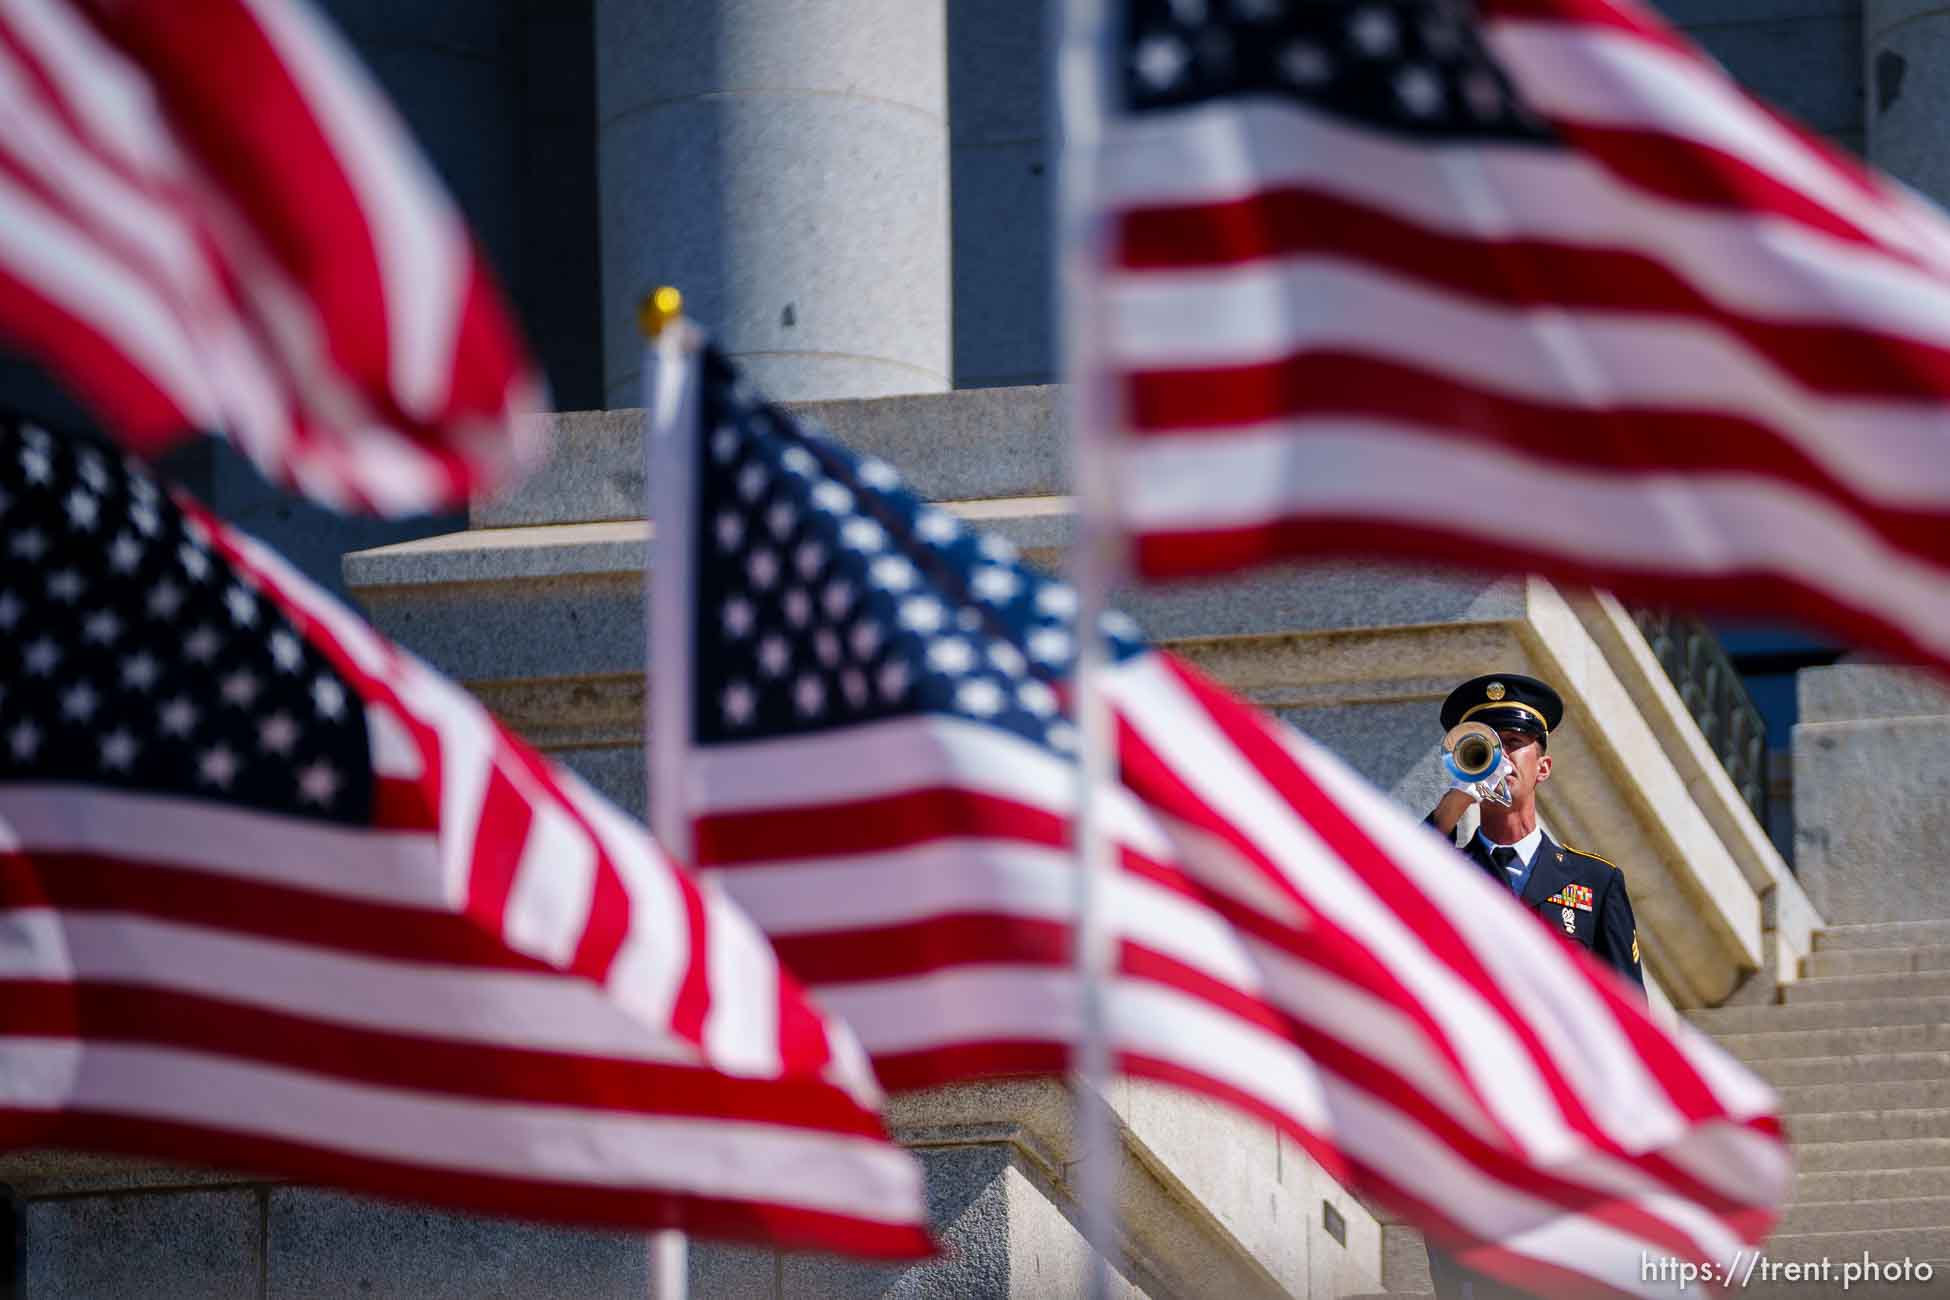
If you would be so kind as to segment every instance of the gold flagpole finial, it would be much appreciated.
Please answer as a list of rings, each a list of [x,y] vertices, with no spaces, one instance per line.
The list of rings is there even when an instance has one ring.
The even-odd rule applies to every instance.
[[[683,307],[682,295],[676,288],[666,285],[658,288],[644,297],[639,306],[637,317],[639,328],[645,338],[653,341],[659,338],[665,328],[681,316]]]

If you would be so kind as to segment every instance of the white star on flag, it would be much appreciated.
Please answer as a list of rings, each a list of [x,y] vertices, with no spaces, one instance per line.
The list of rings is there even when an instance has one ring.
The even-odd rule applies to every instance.
[[[287,631],[279,630],[271,635],[268,641],[270,652],[275,666],[280,672],[293,673],[300,671],[303,664],[302,650],[297,638]]]
[[[298,771],[298,788],[302,800],[322,806],[329,805],[336,796],[341,779],[334,769],[321,758]]]
[[[193,661],[207,662],[215,658],[222,640],[214,629],[205,624],[197,628],[185,639],[184,646],[186,655]]]
[[[60,706],[62,716],[72,721],[84,723],[92,719],[101,700],[98,694],[86,681],[76,683],[61,695]]]
[[[326,718],[336,719],[342,715],[345,707],[345,693],[343,687],[336,681],[327,677],[320,677],[315,682],[312,689],[312,698],[319,713]]]
[[[8,734],[9,748],[15,759],[24,762],[32,759],[36,753],[41,741],[41,732],[30,721],[22,721],[14,726]]]
[[[191,733],[199,715],[194,705],[186,698],[178,696],[165,703],[158,713],[158,726],[162,733],[186,739]]]
[[[119,728],[102,739],[100,750],[101,763],[103,767],[114,770],[126,771],[132,766],[139,749],[138,741],[127,730]]]
[[[80,531],[88,531],[94,528],[99,518],[100,506],[99,499],[78,488],[69,494],[66,501],[66,509],[71,526]]]
[[[299,737],[300,731],[297,723],[287,714],[279,712],[264,718],[259,725],[259,742],[262,749],[269,753],[286,756],[291,753]]]
[[[146,599],[145,606],[150,615],[157,620],[170,620],[180,609],[184,596],[183,590],[165,578],[151,589]]]
[[[239,708],[248,708],[259,694],[259,684],[256,676],[247,670],[239,669],[225,677],[221,684],[222,697],[225,702]]]
[[[143,548],[139,540],[126,532],[117,535],[109,549],[109,562],[112,569],[119,574],[132,574],[139,567],[143,553]]]
[[[219,789],[228,789],[234,781],[240,767],[236,755],[220,744],[203,752],[198,761],[199,778],[204,782]]]
[[[734,682],[725,688],[721,701],[724,714],[728,722],[734,725],[742,725],[750,721],[754,713],[756,702],[755,695],[750,686],[743,683]]]

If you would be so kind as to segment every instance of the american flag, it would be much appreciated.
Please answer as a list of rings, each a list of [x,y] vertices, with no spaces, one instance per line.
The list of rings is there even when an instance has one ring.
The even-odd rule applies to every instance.
[[[1114,510],[1148,576],[1212,573],[1281,558],[1363,553],[1532,570],[1659,601],[1819,622],[1855,641],[1950,665],[1950,226],[1936,209],[1763,107],[1635,0],[1128,0],[1114,79],[1126,108],[1108,124],[1096,175],[1107,232],[1100,353],[1117,395]]]
[[[911,1157],[885,1140],[872,1071],[847,1029],[810,1006],[747,917],[664,859],[641,828],[500,728],[462,692],[383,639],[269,553],[95,444],[8,425],[0,444],[0,998],[0,1146],[51,1145],[139,1153],[255,1170],[470,1210],[629,1227],[662,1227],[883,1256],[926,1252],[921,1174]]]
[[[1583,1285],[1648,1295],[1641,1253],[1718,1260],[1762,1237],[1784,1193],[1789,1170],[1771,1091],[1687,1027],[1658,1027],[1634,992],[1536,924],[1508,895],[1328,754],[1144,642],[1115,614],[1105,624],[1123,779],[1100,798],[1119,853],[1106,904],[1119,946],[1107,1017],[1119,1067],[1224,1100],[1291,1133],[1337,1178],[1392,1202],[1474,1268],[1562,1295]],[[667,521],[657,562],[687,575],[695,601],[688,625],[657,628],[657,662],[682,666],[694,688],[688,785],[699,861],[771,936],[784,963],[854,1027],[889,1087],[1066,1068],[1080,1003],[1070,961],[1075,732],[1068,703],[1078,635],[1074,592],[1030,568],[1009,544],[914,496],[885,462],[863,458],[755,396],[715,352],[704,352],[693,518]]]
[[[399,515],[461,503],[531,457],[537,434],[515,418],[541,404],[540,383],[463,221],[364,72],[301,0],[0,0],[0,333],[53,368],[130,447],[149,455],[198,432],[224,432],[270,477],[336,507]]]

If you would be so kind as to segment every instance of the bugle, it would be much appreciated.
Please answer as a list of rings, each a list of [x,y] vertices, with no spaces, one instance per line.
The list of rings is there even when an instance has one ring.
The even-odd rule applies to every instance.
[[[1442,747],[1445,768],[1455,781],[1479,785],[1489,779],[1503,760],[1503,748],[1498,732],[1484,723],[1470,721],[1458,724],[1444,736]],[[1484,799],[1507,807],[1512,801],[1507,778],[1482,792]]]

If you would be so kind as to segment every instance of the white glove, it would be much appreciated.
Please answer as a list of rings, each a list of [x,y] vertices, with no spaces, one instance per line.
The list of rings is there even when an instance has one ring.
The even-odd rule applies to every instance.
[[[1449,788],[1463,793],[1474,802],[1481,803],[1508,778],[1514,776],[1514,768],[1506,753],[1499,755],[1498,765],[1483,779],[1475,782],[1453,780]]]

